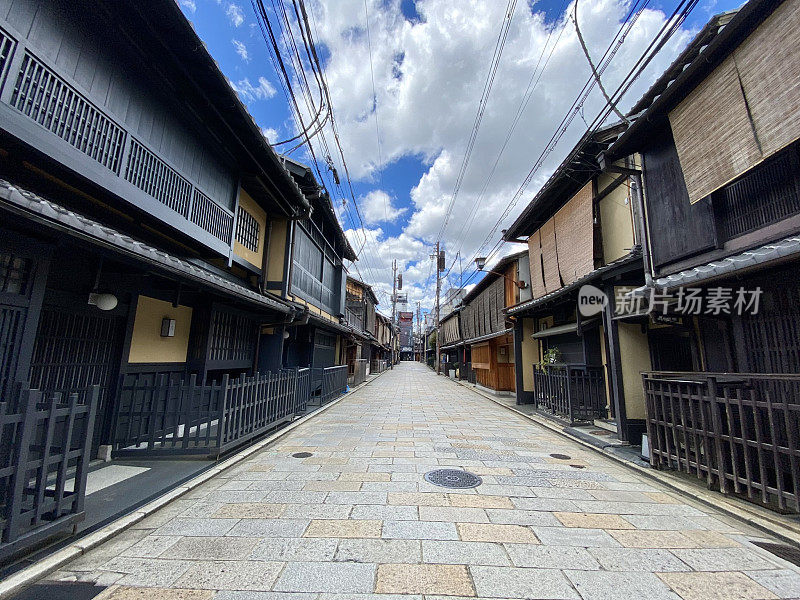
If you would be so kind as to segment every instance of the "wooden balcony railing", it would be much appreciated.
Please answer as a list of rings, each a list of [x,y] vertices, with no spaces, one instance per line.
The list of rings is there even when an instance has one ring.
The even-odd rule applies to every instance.
[[[571,424],[580,421],[589,421],[606,416],[607,410],[606,392],[603,367],[574,364],[533,365],[534,398],[538,408],[546,410],[561,417],[568,419]]]
[[[716,486],[724,493],[734,493],[779,510],[800,511],[800,375],[650,372],[642,374],[647,406],[647,425],[652,467],[679,470],[706,480],[709,487]]]

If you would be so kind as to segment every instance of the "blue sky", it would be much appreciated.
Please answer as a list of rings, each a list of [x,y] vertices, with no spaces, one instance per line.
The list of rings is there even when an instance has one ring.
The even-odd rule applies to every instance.
[[[365,228],[355,219],[351,200],[344,210],[338,199],[350,191],[334,186],[321,162],[348,235],[356,248],[365,247],[354,273],[375,285],[384,312],[389,311],[387,291],[391,289],[391,259],[397,258],[405,275],[410,302],[430,308],[434,281],[428,258],[450,203],[506,4],[500,0],[306,0],[322,57],[344,151]],[[502,59],[471,158],[443,238],[449,261],[460,250],[465,272],[476,252],[485,253],[499,236],[499,230],[484,249],[480,246],[515,192],[589,72],[578,51],[573,26],[564,16],[565,0],[518,1]],[[251,5],[247,0],[179,0],[182,10],[271,142],[292,137],[296,132],[285,95]],[[627,71],[678,1],[652,0],[630,33],[604,76],[608,86]],[[579,0],[581,29],[593,54],[600,56],[631,6],[623,0]],[[622,103],[633,103],[712,14],[737,7],[739,2],[727,0],[701,0],[682,28]],[[549,156],[501,227],[508,226],[586,128],[578,118],[554,152]],[[523,95],[534,67],[549,52],[550,57],[527,101]],[[526,106],[504,152],[502,143],[518,106]],[[601,105],[599,94],[588,98],[582,113],[587,122]],[[292,154],[301,161],[310,160],[304,147]],[[337,170],[344,177],[340,157],[331,151]],[[457,271],[443,288],[459,282]],[[331,147],[332,132],[325,133]],[[500,253],[520,249],[504,247]]]

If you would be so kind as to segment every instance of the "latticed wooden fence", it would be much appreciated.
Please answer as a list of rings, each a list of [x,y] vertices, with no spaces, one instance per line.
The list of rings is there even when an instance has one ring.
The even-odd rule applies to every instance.
[[[546,365],[533,365],[533,379],[534,395],[537,407],[567,419],[572,423],[579,421],[588,421],[605,416],[607,411],[606,390],[602,367],[570,364],[551,364]]]
[[[59,532],[70,529],[84,518],[84,501],[94,419],[100,391],[96,385],[82,403],[76,393],[65,397],[58,393],[45,393],[18,385],[6,394],[7,401],[0,402],[0,532],[0,561]]]
[[[279,372],[259,374],[231,379],[225,376],[219,381],[199,383],[194,374],[186,378],[163,374],[134,373],[123,375],[120,381],[113,439],[115,456],[194,454],[216,456],[290,420],[296,415],[305,411],[309,404],[321,405],[342,394],[347,386],[347,366],[321,369],[319,390],[312,385],[311,369],[285,369]]]
[[[780,510],[800,511],[800,375],[788,375],[650,372],[642,374],[647,406],[647,425],[652,467],[679,470],[705,480],[709,487],[717,487],[724,493],[734,493]]]

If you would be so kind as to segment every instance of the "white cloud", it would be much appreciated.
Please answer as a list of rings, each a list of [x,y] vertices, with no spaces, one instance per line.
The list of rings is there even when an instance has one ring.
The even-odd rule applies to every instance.
[[[241,7],[234,3],[230,3],[227,7],[225,12],[231,23],[235,27],[239,27],[244,21],[244,15]]]
[[[243,101],[247,103],[270,98],[275,95],[276,91],[273,85],[264,77],[258,77],[258,85],[253,85],[247,77],[236,82],[229,80],[229,84],[239,95]]]
[[[358,201],[361,213],[366,225],[374,225],[383,222],[394,222],[409,209],[405,208],[399,208],[393,205],[394,200],[389,194],[382,190],[372,190],[367,195],[362,197]]]
[[[194,0],[180,0],[180,5],[186,8],[189,12],[194,13],[196,10],[196,4]]]
[[[261,127],[260,130],[262,134],[267,140],[271,144],[279,141],[277,129],[276,131],[274,128],[269,128]]]
[[[417,0],[415,5],[421,19],[405,20],[398,0],[367,0],[383,163],[388,164],[405,157],[421,157],[425,170],[408,197],[391,199],[392,211],[409,204],[411,210],[391,218],[378,189],[358,201],[368,223],[367,244],[358,266],[368,282],[391,291],[391,259],[401,257],[410,298],[431,304],[434,284],[429,258],[454,188],[507,3],[476,0]],[[460,247],[465,273],[473,266],[468,263],[513,196],[591,73],[570,20],[573,5],[547,22],[535,3],[519,2],[475,147],[443,240],[449,266]],[[369,184],[379,178],[369,46],[365,29],[363,0],[316,0],[307,3],[315,21],[315,41],[326,49],[325,71],[344,151],[353,178]],[[601,57],[630,10],[631,0],[580,0],[581,31],[594,60]],[[602,76],[606,88],[614,91],[665,22],[664,12],[649,8],[642,13]],[[556,149],[549,155],[515,207],[491,238],[483,254],[500,238],[500,230],[512,222],[587,127],[580,116],[575,119]],[[682,28],[624,97],[621,108],[631,107],[693,35]],[[538,60],[553,53],[492,175],[491,171]],[[581,111],[589,123],[605,102],[596,86]],[[396,220],[403,224],[401,233],[389,236],[377,224]],[[357,251],[365,234],[349,231]],[[457,266],[443,288],[459,283]],[[503,253],[519,250],[521,245],[506,246]]]
[[[235,39],[231,40],[236,52],[245,62],[249,62],[250,58],[246,45],[242,42]]]

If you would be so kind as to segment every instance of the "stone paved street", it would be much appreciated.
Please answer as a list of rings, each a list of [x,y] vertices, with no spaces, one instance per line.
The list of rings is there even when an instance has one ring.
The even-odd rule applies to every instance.
[[[765,537],[709,509],[696,507],[610,460],[534,424],[415,363],[403,363],[321,415],[307,422],[273,445],[53,574],[51,579],[92,581],[111,586],[101,597],[108,599],[318,600],[456,596],[461,597],[601,600],[616,598],[711,600],[787,598],[800,596],[800,575],[793,567],[748,544],[746,540]],[[466,469],[484,478],[480,487],[452,491],[423,481],[424,472],[446,467]],[[309,458],[292,458],[296,452],[312,452]]]

